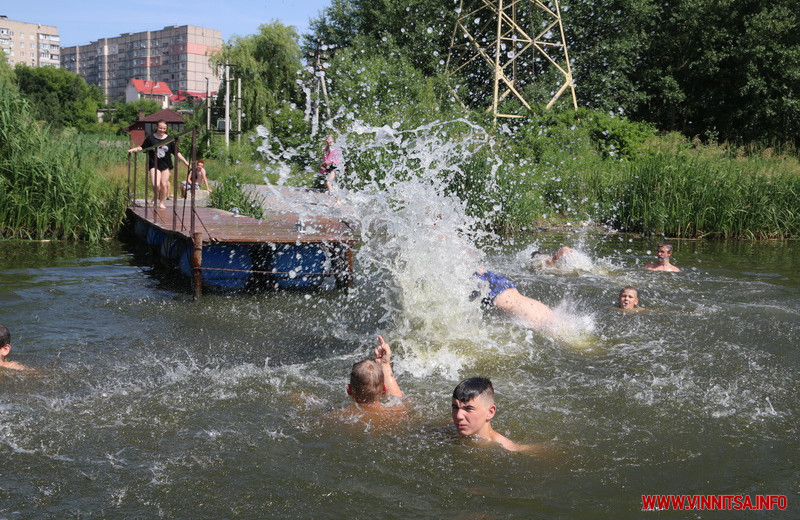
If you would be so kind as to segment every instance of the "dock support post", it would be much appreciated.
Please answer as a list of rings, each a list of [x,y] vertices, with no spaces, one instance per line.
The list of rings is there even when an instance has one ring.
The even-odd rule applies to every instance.
[[[193,290],[193,299],[196,301],[202,298],[202,273],[201,269],[202,265],[202,232],[196,232],[192,234],[193,244],[193,249],[191,259]]]

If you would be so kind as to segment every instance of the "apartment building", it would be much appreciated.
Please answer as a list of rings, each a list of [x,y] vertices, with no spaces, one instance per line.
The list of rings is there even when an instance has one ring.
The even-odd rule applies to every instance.
[[[9,20],[6,15],[0,15],[0,47],[4,51],[6,59],[11,66],[21,63],[32,67],[47,66],[59,67],[60,61],[60,40],[57,27]]]
[[[81,75],[86,82],[100,87],[107,103],[125,100],[126,89],[131,79],[136,79],[168,83],[176,93],[205,94],[207,86],[212,91],[218,91],[220,78],[214,74],[209,62],[209,57],[221,49],[223,41],[219,30],[187,25],[166,27],[161,30],[122,34],[116,37],[97,40],[85,45],[61,48],[61,67]]]

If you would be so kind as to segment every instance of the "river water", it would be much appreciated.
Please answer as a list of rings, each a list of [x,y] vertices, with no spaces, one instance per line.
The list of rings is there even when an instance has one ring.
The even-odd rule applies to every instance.
[[[427,241],[445,243],[453,238],[432,233],[396,232],[398,217],[373,228],[359,251],[354,289],[233,295],[210,294],[192,303],[188,286],[163,277],[121,243],[85,244],[0,242],[0,321],[12,331],[12,358],[36,369],[35,374],[0,373],[0,518],[597,518],[686,517],[686,512],[643,513],[641,494],[786,495],[790,517],[798,498],[798,418],[800,250],[797,243],[677,243],[674,258],[682,274],[648,272],[639,267],[654,256],[656,241],[590,234],[539,235],[496,242],[443,258]],[[394,346],[394,367],[411,409],[407,422],[385,432],[335,419],[331,411],[348,401],[344,389],[351,364],[369,355],[378,332]],[[497,391],[496,429],[518,442],[544,442],[549,450],[544,456],[520,455],[463,441],[448,430],[451,392],[461,377],[490,376]],[[466,297],[475,286],[466,270],[479,262],[515,279],[521,292],[553,305],[572,327],[563,338],[531,331]],[[538,269],[528,261],[530,252],[565,244],[578,249],[577,260],[555,269]],[[624,315],[612,306],[619,289],[627,283],[639,287],[644,312]],[[736,513],[695,511],[695,518],[729,518]]]
[[[352,289],[207,295],[193,303],[188,281],[171,278],[120,241],[95,244],[0,242],[0,322],[12,330],[12,359],[36,369],[32,374],[0,372],[0,519],[130,518],[431,518],[708,518],[796,516],[798,489],[800,343],[800,243],[676,242],[674,260],[682,273],[649,272],[640,266],[654,258],[658,240],[587,232],[576,222],[574,232],[559,234],[528,233],[512,239],[491,235],[448,191],[468,155],[491,141],[483,129],[461,122],[456,144],[435,124],[411,133],[353,124],[344,144],[362,143],[361,155],[374,154],[378,181],[298,212],[341,214],[357,221],[361,231]],[[345,389],[352,364],[370,355],[378,333],[393,345],[394,368],[410,409],[407,419],[389,429],[343,419],[335,412],[349,401]],[[525,455],[460,439],[450,428],[450,395],[460,379],[478,375],[493,379],[498,407],[494,428],[517,442],[545,444],[543,454]],[[546,333],[533,331],[470,298],[478,283],[472,273],[481,266],[507,275],[526,294],[554,308],[559,327]],[[785,496],[788,511],[644,512],[642,495]],[[563,264],[547,269],[531,264],[533,250],[554,251],[563,244],[576,250]],[[612,305],[623,285],[638,286],[643,313],[623,314]],[[485,204],[487,212],[502,211],[502,199]]]

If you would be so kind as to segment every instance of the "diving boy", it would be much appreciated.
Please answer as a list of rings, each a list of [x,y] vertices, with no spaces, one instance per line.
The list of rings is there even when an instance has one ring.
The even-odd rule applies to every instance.
[[[482,301],[487,304],[492,305],[520,321],[527,326],[539,330],[546,330],[552,327],[554,322],[553,310],[541,302],[523,295],[517,290],[513,282],[504,277],[493,272],[480,269],[475,274],[478,278],[488,282],[490,287],[489,296]]]

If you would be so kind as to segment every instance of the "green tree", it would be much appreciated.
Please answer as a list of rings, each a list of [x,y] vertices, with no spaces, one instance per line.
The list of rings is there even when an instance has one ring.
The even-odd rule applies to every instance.
[[[34,118],[45,121],[57,128],[66,127],[73,127],[79,130],[87,130],[95,128],[97,124],[97,109],[102,105],[102,95],[98,86],[90,86],[78,75],[63,69],[51,67],[29,67],[23,64],[17,64],[14,69],[16,81],[21,95],[28,100]]]
[[[116,102],[112,104],[113,114],[108,120],[117,126],[117,130],[122,130],[139,120],[140,114],[149,115],[159,111],[163,108],[157,101],[150,99],[140,99],[128,103],[122,102]]]
[[[796,0],[779,0],[768,2],[757,0],[680,0],[672,2],[658,2],[654,0],[617,0],[601,3],[590,0],[568,0],[562,2],[570,52],[575,61],[574,70],[579,103],[601,109],[623,111],[633,119],[655,123],[661,131],[675,130],[690,136],[771,144],[776,142],[797,141],[800,136],[800,23],[800,12]]]
[[[262,124],[270,124],[272,113],[280,107],[283,101],[298,104],[302,102],[302,90],[298,83],[299,73],[302,69],[301,56],[297,32],[292,28],[275,21],[260,26],[258,34],[241,37],[235,36],[224,46],[221,52],[212,58],[212,63],[218,73],[222,74],[226,64],[231,65],[231,78],[241,78],[242,91],[243,131],[249,131]],[[221,110],[224,102],[226,86],[222,83],[216,101],[217,110]],[[231,94],[236,95],[236,82],[231,82]]]
[[[340,107],[373,125],[400,125],[406,129],[442,117],[439,100],[445,90],[443,78],[436,76],[427,77],[410,63],[410,59],[400,53],[389,37],[379,49],[372,45],[369,37],[358,37],[353,43],[353,47],[343,50],[332,60],[329,75],[331,83],[331,104],[335,111]]]
[[[457,4],[449,0],[334,0],[329,8],[325,9],[320,16],[311,22],[311,35],[306,38],[305,45],[306,50],[312,50],[317,40],[337,48],[351,47],[357,36],[362,43],[366,37],[374,47],[381,47],[389,37],[395,44],[395,51],[402,54],[425,75],[432,75],[443,69],[455,21]]]
[[[0,48],[0,80],[11,80],[13,76],[13,68],[8,64],[5,52]]]

